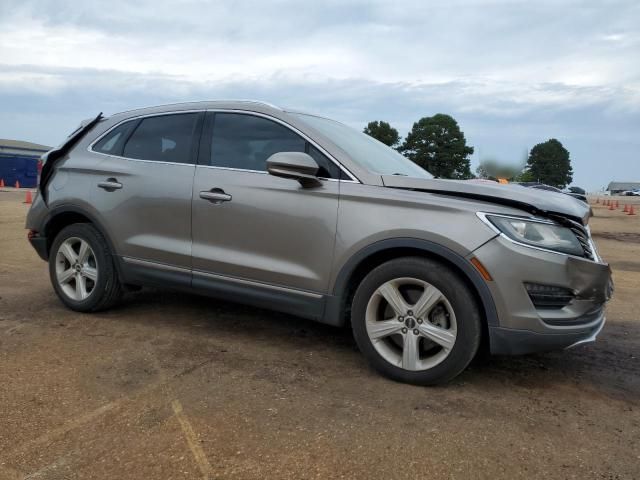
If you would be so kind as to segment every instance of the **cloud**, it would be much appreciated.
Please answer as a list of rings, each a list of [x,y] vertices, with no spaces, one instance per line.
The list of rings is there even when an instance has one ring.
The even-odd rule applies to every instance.
[[[578,180],[594,187],[599,183],[598,162],[606,153],[639,179],[637,127],[640,119],[640,62],[631,60],[640,57],[640,4],[632,0],[603,2],[494,0],[445,2],[356,0],[309,2],[283,0],[220,2],[185,1],[58,1],[8,0],[0,5],[0,135],[56,144],[80,120],[101,110],[109,113],[152,104],[218,98],[257,98],[337,118],[359,128],[374,118],[388,120],[404,134],[419,117],[439,112],[449,113],[459,120],[471,144],[476,146],[475,162],[482,156],[520,158],[525,149],[552,136],[570,145]]]

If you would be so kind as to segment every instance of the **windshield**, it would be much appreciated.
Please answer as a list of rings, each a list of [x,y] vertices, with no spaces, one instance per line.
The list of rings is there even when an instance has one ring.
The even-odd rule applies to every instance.
[[[336,121],[305,114],[292,114],[330,139],[359,165],[370,172],[385,175],[398,175],[421,178],[434,178],[431,174],[391,148],[369,136]]]

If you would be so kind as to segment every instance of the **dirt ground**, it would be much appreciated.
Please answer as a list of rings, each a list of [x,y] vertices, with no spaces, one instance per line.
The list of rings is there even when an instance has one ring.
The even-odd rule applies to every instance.
[[[476,364],[446,387],[424,388],[390,382],[372,371],[358,352],[349,332],[288,316],[186,294],[147,289],[128,296],[119,308],[90,316],[69,311],[57,300],[49,283],[46,265],[26,242],[24,193],[5,190],[0,197],[0,479],[35,479],[358,478],[510,478],[640,479],[640,216],[631,217],[596,205],[592,227],[601,253],[613,267],[617,291],[608,309],[608,321],[597,343],[566,351],[517,358],[503,357]]]

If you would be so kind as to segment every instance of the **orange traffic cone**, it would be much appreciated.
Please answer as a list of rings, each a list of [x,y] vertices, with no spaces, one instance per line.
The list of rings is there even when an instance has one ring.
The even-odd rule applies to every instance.
[[[629,211],[629,205],[625,204],[623,211],[623,213],[628,213]]]
[[[609,204],[609,206],[608,210],[612,211],[615,210],[614,202],[611,201]]]
[[[20,188],[20,184],[18,180],[16,180],[15,184],[15,188],[18,189]]]
[[[27,190],[26,192],[25,201],[22,203],[28,204],[32,204],[32,195],[30,190]]]
[[[4,188],[5,186],[4,181],[1,177],[0,179],[0,188]]]
[[[633,205],[631,205],[629,211],[627,215],[636,215],[636,213],[635,213]]]
[[[597,196],[596,203],[597,204],[601,203],[600,202],[599,196],[598,198]]]
[[[620,201],[616,200],[615,208],[617,208],[615,209],[619,208],[619,202]]]

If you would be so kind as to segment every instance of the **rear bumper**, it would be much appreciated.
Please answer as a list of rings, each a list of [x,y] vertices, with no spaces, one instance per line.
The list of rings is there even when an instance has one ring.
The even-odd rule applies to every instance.
[[[574,347],[581,344],[593,342],[604,326],[606,320],[603,307],[598,315],[596,321],[590,321],[582,328],[560,333],[540,333],[528,330],[515,329],[500,327],[489,327],[491,353],[498,355],[517,355],[557,350]]]
[[[36,236],[29,239],[32,246],[40,257],[41,258],[46,261],[48,260],[47,243],[47,237]]]
[[[48,260],[47,243],[47,238],[45,235],[41,235],[38,233],[44,234],[46,231],[45,227],[47,219],[49,218],[49,210],[43,199],[43,194],[37,194],[33,200],[33,202],[27,214],[25,228],[30,231],[29,241],[40,257],[44,260]]]

